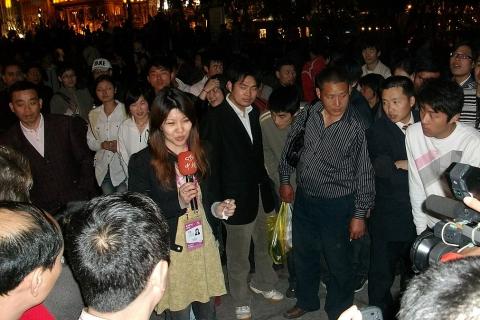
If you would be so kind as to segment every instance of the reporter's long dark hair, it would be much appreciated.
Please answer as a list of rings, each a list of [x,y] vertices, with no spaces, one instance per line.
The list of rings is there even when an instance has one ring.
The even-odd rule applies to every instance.
[[[205,176],[208,168],[205,153],[201,145],[198,130],[198,124],[194,107],[192,102],[189,97],[179,90],[174,88],[168,88],[165,92],[161,92],[154,100],[151,108],[149,145],[152,153],[152,159],[151,164],[153,167],[157,178],[163,188],[168,189],[176,189],[175,169],[174,165],[169,159],[170,152],[165,144],[165,137],[161,128],[162,125],[168,116],[171,110],[177,109],[184,114],[192,122],[192,127],[187,142],[189,149],[194,155],[197,165],[197,177],[200,179]]]

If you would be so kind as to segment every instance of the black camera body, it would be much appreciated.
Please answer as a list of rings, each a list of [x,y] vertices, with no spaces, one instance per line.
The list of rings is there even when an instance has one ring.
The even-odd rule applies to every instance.
[[[451,186],[453,195],[460,201],[433,195],[429,196],[425,203],[425,208],[443,219],[434,226],[433,230],[426,230],[419,235],[412,246],[410,253],[414,271],[421,272],[430,265],[437,264],[445,253],[458,251],[458,249],[470,244],[480,245],[480,213],[474,210],[467,208],[461,201],[465,196],[476,197],[480,197],[480,168],[460,163],[454,163],[447,169],[446,174]]]

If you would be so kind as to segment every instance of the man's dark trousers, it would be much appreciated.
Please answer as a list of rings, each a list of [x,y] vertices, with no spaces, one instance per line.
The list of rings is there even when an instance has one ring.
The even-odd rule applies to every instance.
[[[335,199],[323,199],[308,196],[298,187],[293,213],[293,242],[297,280],[297,307],[307,311],[313,311],[321,308],[318,294],[320,277],[320,256],[323,251],[330,272],[330,276],[327,285],[327,294],[325,304],[325,309],[330,320],[337,319],[342,312],[353,304],[354,291],[352,261],[352,248],[349,238],[349,224],[354,212],[354,197],[351,195]]]

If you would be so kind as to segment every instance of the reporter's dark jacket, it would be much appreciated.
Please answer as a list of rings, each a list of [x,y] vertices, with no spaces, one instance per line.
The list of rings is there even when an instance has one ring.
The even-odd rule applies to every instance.
[[[175,243],[175,239],[178,225],[178,218],[187,211],[180,207],[178,196],[178,190],[176,186],[171,189],[165,189],[158,181],[153,168],[151,164],[152,156],[149,146],[135,154],[130,158],[128,168],[128,187],[129,191],[139,192],[148,196],[159,206],[164,217],[166,218],[169,225],[169,232],[171,244],[171,250],[180,252],[183,248]],[[214,201],[222,201],[214,197],[208,187],[208,178],[199,182],[202,194],[202,203],[205,211],[206,217],[211,227],[215,237],[218,238],[218,230],[219,220],[212,216],[210,208]],[[177,161],[175,155],[170,154],[169,159],[173,164]]]

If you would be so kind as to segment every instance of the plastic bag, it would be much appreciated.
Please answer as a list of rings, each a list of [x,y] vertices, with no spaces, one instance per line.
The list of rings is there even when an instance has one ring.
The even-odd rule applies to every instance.
[[[291,223],[291,208],[289,204],[282,202],[279,212],[276,217],[275,224],[272,230],[272,223],[267,221],[267,224],[272,234],[271,238],[269,242],[269,253],[272,259],[275,264],[281,264],[286,258],[287,253],[291,247],[288,243],[288,238],[292,239],[291,238],[291,226],[290,229],[290,236],[288,236],[288,224]]]

